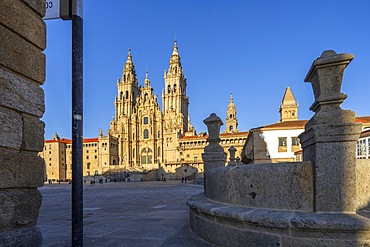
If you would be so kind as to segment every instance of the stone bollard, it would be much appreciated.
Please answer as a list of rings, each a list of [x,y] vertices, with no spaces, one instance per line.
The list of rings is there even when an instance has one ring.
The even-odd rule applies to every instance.
[[[228,162],[228,166],[236,166],[237,164],[235,156],[236,151],[237,151],[235,147],[233,146],[231,146],[228,150],[230,154],[230,161]]]
[[[352,54],[338,54],[334,51],[328,50],[323,52],[321,56],[314,61],[305,79],[305,82],[311,82],[315,98],[315,101],[309,109],[316,113],[308,122],[305,127],[305,131],[299,136],[303,150],[303,160],[312,162],[314,169],[314,212],[355,212],[357,204],[356,187],[356,142],[361,131],[361,124],[355,122],[355,113],[349,110],[342,110],[340,105],[348,96],[340,92],[344,70],[354,57]]]
[[[204,185],[206,189],[206,181],[207,171],[214,168],[219,167],[225,167],[226,159],[227,155],[224,150],[219,144],[220,140],[219,136],[220,128],[223,124],[220,118],[213,112],[210,116],[203,121],[206,125],[208,130],[209,135],[207,139],[208,145],[204,149],[204,153],[202,153],[202,157],[204,164]]]

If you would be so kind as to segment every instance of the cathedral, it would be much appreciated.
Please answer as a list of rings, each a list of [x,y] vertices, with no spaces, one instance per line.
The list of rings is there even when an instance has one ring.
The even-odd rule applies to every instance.
[[[188,112],[189,100],[187,93],[187,82],[183,71],[176,41],[175,40],[168,68],[164,73],[164,87],[162,91],[162,110],[158,102],[158,96],[153,93],[153,89],[150,84],[149,74],[147,71],[143,85],[139,85],[132,56],[129,49],[121,78],[117,80],[117,95],[114,100],[115,112],[105,136],[101,129],[98,137],[84,139],[83,146],[83,175],[93,175],[121,172],[138,172],[155,170],[160,171],[162,177],[172,174],[172,178],[187,177],[194,180],[195,174],[203,174],[203,166],[202,155],[204,148],[207,144],[207,134],[203,132],[197,134],[191,123]],[[55,134],[52,140],[45,141],[44,151],[39,154],[46,162],[46,177],[50,179],[68,180],[72,175],[71,166],[71,159],[72,149],[71,140],[62,138]],[[226,112],[226,129],[220,136],[222,145],[227,154],[229,146],[233,146],[239,151],[235,154],[239,157],[243,146],[249,132],[239,132],[235,106],[231,94],[230,99]]]
[[[168,70],[164,72],[164,88],[162,91],[162,111],[160,108],[157,95],[153,94],[153,89],[150,84],[148,73],[147,71],[143,86],[139,86],[131,53],[129,50],[121,79],[117,80],[117,87],[118,93],[114,103],[115,105],[115,116],[110,123],[108,134],[117,138],[119,150],[118,151],[118,164],[129,169],[135,168],[148,170],[158,168],[158,164],[169,163],[175,163],[178,159],[178,152],[179,140],[188,130],[188,110],[189,100],[186,92],[187,82],[182,67],[177,45],[175,40]]]

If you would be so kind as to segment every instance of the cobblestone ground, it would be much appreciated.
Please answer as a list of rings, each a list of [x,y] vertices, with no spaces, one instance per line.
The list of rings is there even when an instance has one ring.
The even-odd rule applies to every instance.
[[[109,183],[90,185],[84,183],[84,246],[138,246],[143,247],[159,246],[163,247],[172,246],[212,246],[195,235],[190,229],[188,224],[189,218],[189,211],[186,201],[192,196],[203,192],[202,186],[170,181],[172,182],[153,182]],[[44,197],[40,212],[38,223],[43,235],[43,246],[71,246],[71,184],[48,184],[39,189]]]

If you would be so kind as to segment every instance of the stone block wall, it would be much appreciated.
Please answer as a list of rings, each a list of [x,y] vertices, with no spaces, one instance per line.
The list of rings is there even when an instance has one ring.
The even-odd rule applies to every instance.
[[[46,46],[46,27],[42,18],[45,13],[45,0],[1,0],[0,6],[0,127],[0,246],[40,246],[42,239],[40,231],[36,225],[42,198],[37,188],[43,185],[44,175],[44,161],[36,155],[43,149],[44,133],[44,124],[40,119],[43,115],[45,109],[44,102],[44,92],[41,86],[45,79],[45,56],[43,52]]]
[[[361,211],[366,212],[370,217],[370,185],[369,180],[370,180],[369,176],[370,172],[370,159],[360,159],[356,160],[356,164],[357,186],[357,192],[358,200],[357,211]]]
[[[228,167],[224,168],[215,168],[209,171],[205,185],[207,193],[207,198],[218,202],[248,207],[253,207],[273,209],[308,211],[313,211],[313,174],[311,162],[293,162],[291,163],[265,164],[257,164],[253,165]]]

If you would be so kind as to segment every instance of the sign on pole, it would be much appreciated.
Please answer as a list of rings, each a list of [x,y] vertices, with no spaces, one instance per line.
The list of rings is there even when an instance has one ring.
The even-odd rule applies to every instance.
[[[46,13],[44,18],[42,19],[47,20],[56,19],[71,20],[72,18],[71,0],[46,0],[46,4],[45,5],[46,9]]]
[[[60,0],[50,0],[46,1],[46,13],[44,18],[43,18],[44,20],[53,19],[59,19],[60,17]]]

